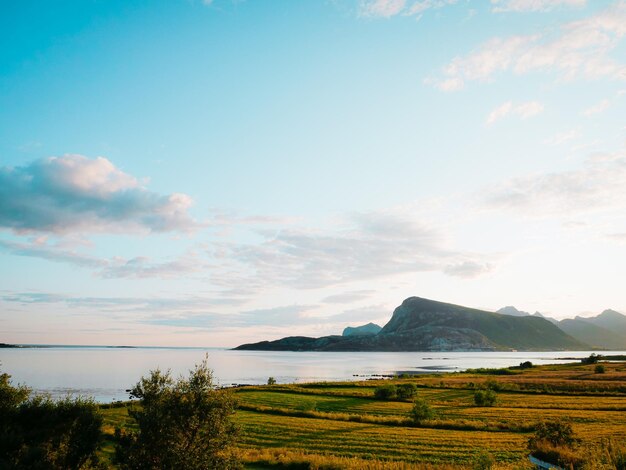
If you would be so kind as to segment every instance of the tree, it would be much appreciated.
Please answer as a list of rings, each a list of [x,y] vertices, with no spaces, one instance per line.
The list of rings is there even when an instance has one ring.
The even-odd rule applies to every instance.
[[[130,409],[129,414],[137,422],[138,430],[127,432],[116,430],[118,441],[116,449],[116,461],[122,469],[161,469],[165,470],[184,469],[227,469],[240,468],[231,447],[236,438],[237,430],[231,419],[236,406],[234,395],[230,391],[217,389],[206,358],[189,373],[189,378],[173,379],[169,372],[152,371],[148,377],[142,377],[131,391],[131,398],[138,398],[140,406]]]
[[[429,404],[425,399],[421,398],[416,398],[412,409],[410,413],[412,419],[416,424],[420,424],[424,421],[433,418],[435,414],[433,410]]]
[[[497,399],[497,394],[491,388],[486,390],[479,390],[475,391],[474,395],[474,399],[475,405],[480,406],[492,406],[496,403]]]
[[[577,443],[578,441],[575,437],[571,424],[558,420],[554,421],[546,421],[537,423],[534,436],[529,439],[529,448],[532,450],[538,442],[544,441],[554,446],[571,446]]]
[[[584,364],[596,364],[602,357],[602,356],[595,353],[591,353],[588,357],[584,358],[581,359],[581,363]]]
[[[397,391],[396,391],[398,399],[410,399],[415,396],[417,392],[417,386],[413,383],[404,383],[406,384],[401,384],[397,386]]]
[[[486,451],[482,450],[476,454],[473,460],[472,465],[472,470],[491,470],[494,466],[495,462],[493,456]]]
[[[380,386],[376,387],[374,393],[375,398],[380,399],[387,400],[395,397],[397,393],[397,389],[395,385],[391,384],[387,384]]]
[[[273,377],[269,377],[267,383],[267,385],[275,385],[276,383],[276,379]]]
[[[548,422],[541,422],[537,424],[534,435],[528,440],[528,448],[533,456],[552,464],[565,468],[578,469],[583,467],[585,459],[590,456],[577,449],[577,445],[580,441],[575,437],[571,424],[557,420]]]
[[[22,469],[71,470],[81,470],[101,467],[96,454],[101,441],[103,419],[96,404],[91,400],[70,397],[56,401],[45,395],[31,396],[31,390],[24,386],[12,386],[9,374],[3,373],[0,377],[0,468]]]

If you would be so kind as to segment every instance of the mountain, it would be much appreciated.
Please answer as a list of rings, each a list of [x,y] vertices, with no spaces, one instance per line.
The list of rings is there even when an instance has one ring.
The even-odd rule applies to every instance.
[[[521,311],[516,308],[512,306],[506,306],[496,311],[496,313],[513,316],[535,316],[543,318],[558,326],[558,320],[548,317],[544,316],[544,315],[537,311],[533,315],[525,311]]]
[[[571,337],[545,319],[534,316],[514,317],[416,297],[410,297],[394,310],[392,317],[378,334],[363,336],[329,336],[320,338],[298,337],[290,337],[273,341],[242,345],[234,349],[255,350],[337,351],[485,351],[519,349],[528,350],[555,350],[562,349],[585,350],[589,346]]]
[[[600,314],[594,317],[582,318],[584,317],[576,317],[576,320],[582,320],[607,329],[615,333],[626,336],[626,316],[614,310],[609,309],[604,311]]]
[[[382,327],[376,324],[370,322],[368,324],[356,327],[346,327],[343,331],[342,336],[344,337],[351,336],[355,336],[374,335],[381,331]]]
[[[580,317],[574,319],[565,319],[559,322],[558,326],[565,332],[579,341],[586,343],[596,348],[620,350],[626,349],[626,337],[606,328],[599,326]]]
[[[523,311],[518,310],[518,309],[513,306],[506,306],[496,311],[496,313],[507,315],[520,317],[523,316],[530,316],[530,313]]]

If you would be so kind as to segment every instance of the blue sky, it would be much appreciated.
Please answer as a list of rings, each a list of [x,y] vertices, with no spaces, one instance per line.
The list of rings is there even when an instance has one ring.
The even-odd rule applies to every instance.
[[[101,1],[15,2],[0,6],[0,264],[0,342],[37,343],[228,346],[292,334],[315,335],[338,333],[346,326],[374,321],[385,323],[402,299],[414,295],[492,310],[508,305],[561,318],[598,313],[608,307],[626,312],[622,283],[626,266],[626,2],[577,0],[382,0],[307,2],[281,1],[184,0],[155,2]]]

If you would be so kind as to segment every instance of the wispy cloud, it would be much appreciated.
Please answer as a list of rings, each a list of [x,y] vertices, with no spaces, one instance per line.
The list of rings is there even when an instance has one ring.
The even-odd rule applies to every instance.
[[[528,215],[539,217],[561,216],[567,217],[594,212],[617,211],[621,214],[626,206],[626,151],[612,154],[598,154],[588,159],[583,167],[576,170],[533,175],[509,180],[483,193],[482,200],[486,207],[510,211],[518,211]]]
[[[563,7],[578,7],[578,8],[586,6],[587,2],[586,0],[491,0],[494,12],[543,12],[550,11],[556,8]]]
[[[578,138],[580,135],[580,129],[576,128],[572,129],[558,133],[547,139],[545,141],[546,144],[557,146]]]
[[[121,312],[152,313],[174,312],[183,313],[208,313],[207,311],[224,305],[235,306],[245,303],[241,299],[215,296],[182,295],[178,297],[101,297],[75,296],[64,294],[57,294],[42,292],[0,292],[0,301],[11,302],[26,304],[48,304],[61,303],[74,308],[85,308],[109,312],[113,310]]]
[[[486,125],[492,125],[496,122],[510,115],[517,116],[522,119],[527,119],[541,113],[544,108],[543,104],[537,101],[526,102],[515,105],[512,101],[507,101],[491,111],[486,120]]]
[[[351,303],[369,298],[376,292],[372,290],[360,290],[358,291],[350,291],[337,294],[330,295],[321,300],[323,303],[336,304],[344,304]]]
[[[74,250],[69,250],[36,241],[28,243],[0,240],[0,249],[13,255],[44,259],[49,261],[67,263],[78,267],[95,268],[104,268],[108,266],[108,261],[103,259],[80,253]]]
[[[601,101],[586,109],[581,114],[586,117],[590,117],[594,116],[603,112],[610,107],[611,103],[609,99],[605,99]]]
[[[520,75],[535,72],[555,72],[560,79],[568,80],[581,77],[588,79],[608,78],[626,80],[626,65],[610,56],[626,34],[626,2],[622,1],[591,17],[563,25],[558,31],[528,35],[521,35],[504,38],[493,38],[468,55],[454,58],[443,70],[443,76],[435,79],[429,78],[425,82],[445,91],[459,91],[469,81],[491,82],[498,74],[509,72]]]
[[[188,195],[180,193],[162,195],[145,189],[139,180],[115,167],[110,161],[102,157],[92,159],[79,155],[66,155],[38,160],[27,166],[19,167],[0,167],[0,228],[10,229],[19,233],[66,233],[146,231],[154,232],[188,231],[196,224],[187,213],[193,201]]]
[[[154,278],[168,279],[199,272],[207,266],[206,261],[192,252],[187,253],[173,260],[158,261],[142,256],[127,259],[119,257],[107,258],[100,258],[80,252],[74,249],[67,249],[60,245],[41,242],[37,240],[25,243],[12,241],[0,240],[0,249],[13,255],[43,259],[48,261],[64,263],[79,267],[92,269],[96,276],[107,278],[124,278],[131,279]]]
[[[304,228],[295,228],[266,235],[265,240],[258,244],[225,244],[220,247],[227,267],[234,261],[239,265],[239,270],[232,266],[228,271],[238,277],[229,279],[227,274],[219,276],[221,281],[230,284],[251,284],[260,283],[306,289],[336,286],[355,281],[386,277],[404,273],[435,271],[445,272],[448,266],[472,260],[482,261],[486,256],[449,249],[442,233],[413,219],[409,214],[370,212],[349,215],[344,218],[341,225],[327,230]],[[479,272],[454,273],[475,277]]]
[[[421,16],[426,10],[441,8],[448,5],[456,4],[458,0],[424,0],[408,2],[405,0],[364,0],[359,3],[359,16],[379,18],[389,18],[397,15],[410,16]]]

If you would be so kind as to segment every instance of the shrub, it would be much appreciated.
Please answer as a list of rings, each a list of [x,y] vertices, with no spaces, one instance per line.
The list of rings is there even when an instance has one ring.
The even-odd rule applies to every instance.
[[[603,356],[593,353],[588,356],[589,357],[583,358],[581,359],[581,363],[584,364],[594,364],[598,362],[602,357]]]
[[[68,398],[56,401],[47,396],[36,395],[31,397],[29,389],[23,386],[13,387],[8,374],[0,374],[0,468],[64,470],[76,470],[99,467],[99,462],[96,453],[102,438],[101,430],[103,419],[96,404],[91,400],[80,398]]]
[[[494,458],[486,451],[482,449],[474,458],[472,464],[472,470],[491,470],[495,463]]]
[[[421,398],[415,399],[413,407],[410,413],[411,419],[417,424],[419,424],[426,420],[432,419],[435,415],[434,411],[426,400]]]
[[[574,470],[582,469],[585,462],[585,457],[583,457],[579,451],[569,446],[557,446],[545,441],[539,441],[531,452],[534,457],[559,467]]]
[[[138,398],[141,406],[129,409],[129,415],[137,421],[138,431],[124,432],[116,428],[117,443],[115,459],[122,469],[187,469],[191,470],[212,468],[229,469],[240,467],[231,448],[236,436],[236,426],[230,421],[235,409],[235,400],[231,391],[218,389],[213,382],[212,372],[208,367],[206,358],[189,373],[188,380],[182,377],[174,381],[168,372],[152,371],[148,377],[142,377],[131,391],[131,398]]]
[[[535,435],[529,439],[529,448],[532,449],[537,442],[544,441],[548,442],[554,446],[572,446],[578,442],[574,435],[571,424],[558,420],[554,421],[544,421],[537,424],[535,430]]]
[[[533,365],[531,361],[527,361],[520,363],[519,368],[522,369],[528,369],[533,367]]]
[[[488,389],[486,390],[479,390],[475,391],[474,396],[474,401],[476,406],[492,406],[496,403],[497,399],[497,394],[492,390]]]
[[[485,381],[484,386],[486,389],[496,391],[500,391],[502,388],[502,384],[496,380],[492,378],[490,378]]]
[[[387,400],[393,398],[397,395],[397,389],[395,385],[391,384],[386,384],[388,385],[384,385],[376,387],[374,394],[375,398],[380,399]]]
[[[597,374],[601,374],[605,373],[605,369],[604,365],[600,364],[597,364],[594,369],[595,373]]]
[[[408,383],[406,384],[401,384],[397,386],[397,391],[396,391],[398,399],[411,399],[415,396],[417,392],[417,386],[413,383]]]
[[[548,422],[541,422],[536,425],[535,434],[528,440],[528,447],[532,455],[542,460],[565,468],[578,469],[582,467],[584,459],[579,451],[575,447],[579,440],[575,438],[571,424],[557,420]]]
[[[267,385],[275,385],[276,383],[276,379],[273,377],[269,377],[267,381]]]

